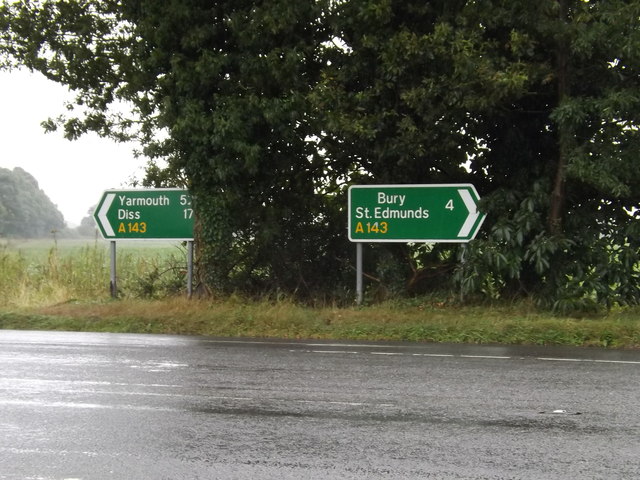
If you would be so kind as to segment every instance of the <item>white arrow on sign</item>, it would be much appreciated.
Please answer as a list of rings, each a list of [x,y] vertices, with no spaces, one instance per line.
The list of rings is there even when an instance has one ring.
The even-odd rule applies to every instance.
[[[115,236],[115,233],[107,217],[107,214],[116,195],[115,193],[109,193],[105,195],[105,199],[99,211],[98,216],[107,235],[108,236]]]
[[[467,189],[459,189],[458,191],[463,201],[469,212],[469,214],[461,228],[458,234],[458,237],[467,237],[477,220],[480,214],[477,210],[476,203]]]

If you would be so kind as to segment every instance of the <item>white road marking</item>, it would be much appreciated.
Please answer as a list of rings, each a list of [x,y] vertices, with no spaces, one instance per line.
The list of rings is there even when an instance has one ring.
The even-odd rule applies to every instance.
[[[340,350],[317,350],[295,349],[290,349],[289,351],[295,353],[343,354],[360,355],[396,356],[433,357],[458,358],[483,359],[504,360],[525,359],[528,357],[516,356],[518,357],[494,355],[478,355],[458,354],[436,353],[380,352]],[[578,363],[583,362],[612,364],[619,364],[640,365],[640,361],[593,359],[565,358],[556,357],[530,357],[539,361],[574,362]]]
[[[81,385],[84,386],[104,386],[127,387],[160,388],[184,388],[184,385],[174,384],[138,383],[101,381],[79,380],[58,380],[35,378],[24,378],[0,377],[0,386],[5,382],[14,387],[18,384],[33,384],[71,386]]]
[[[326,401],[320,400],[294,400],[293,403],[310,404],[325,404],[343,406],[356,407],[361,406],[372,407],[394,407],[397,405],[385,403],[379,404],[380,403],[361,402],[335,401],[327,400]]]
[[[572,358],[568,358],[548,357],[538,357],[535,359],[543,361],[551,361],[572,362],[582,362],[586,360],[581,359]]]
[[[362,352],[359,352],[355,351],[337,350],[313,350],[309,351],[312,353],[331,354],[358,354]]]
[[[596,359],[592,362],[599,363],[607,363],[626,364],[636,364],[640,365],[640,361],[632,361],[612,360],[608,360]]]
[[[379,349],[388,348],[388,345],[364,344],[357,344],[335,343],[304,343],[305,346],[312,347],[331,347],[354,348],[375,348]]]
[[[435,354],[417,353],[413,353],[412,356],[416,356],[433,357],[454,357],[454,355],[452,354]]]
[[[513,357],[507,356],[501,356],[481,355],[468,355],[462,354],[461,353],[460,358],[469,358],[490,359],[510,359]]]
[[[640,361],[611,360],[599,359],[586,359],[570,358],[548,357],[537,357],[537,360],[546,361],[572,362],[581,363],[596,363],[619,364],[631,364],[640,365]]]
[[[0,405],[7,406],[15,406],[19,407],[24,406],[28,407],[51,408],[92,409],[115,410],[127,410],[150,411],[181,412],[183,409],[172,408],[168,407],[159,407],[140,405],[128,405],[116,404],[112,405],[81,402],[55,402],[24,400],[18,400],[0,399]]]

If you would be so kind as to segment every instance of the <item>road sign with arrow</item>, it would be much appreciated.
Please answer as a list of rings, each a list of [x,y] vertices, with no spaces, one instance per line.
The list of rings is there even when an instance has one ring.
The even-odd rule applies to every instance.
[[[354,242],[452,242],[461,243],[468,242],[475,237],[486,216],[477,210],[479,196],[474,186],[470,184],[427,184],[423,185],[352,185],[349,190],[349,217],[348,221],[349,239]]]
[[[193,240],[194,216],[189,191],[182,189],[131,189],[129,190],[109,190],[105,191],[98,204],[94,213],[94,218],[103,237],[108,240],[131,239],[158,239]]]

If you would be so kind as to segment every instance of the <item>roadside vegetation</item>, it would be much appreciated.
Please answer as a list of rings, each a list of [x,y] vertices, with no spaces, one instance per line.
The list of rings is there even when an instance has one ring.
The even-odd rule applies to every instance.
[[[354,249],[346,234],[348,190],[351,185],[473,184],[481,197],[478,209],[487,216],[476,239],[468,245],[383,242],[367,248],[362,267],[371,283],[368,301],[436,295],[438,304],[455,305],[460,291],[466,299],[494,304],[514,301],[526,310],[530,303],[559,315],[600,314],[640,304],[640,46],[640,0],[512,0],[480,1],[288,0],[187,2],[181,1],[26,0],[0,3],[0,69],[26,68],[73,90],[75,98],[42,126],[73,140],[89,132],[121,142],[131,141],[148,162],[142,186],[188,188],[197,222],[198,283],[216,299],[239,293],[250,298],[273,298],[273,292],[310,305],[320,297],[346,305],[353,285]],[[166,275],[152,266],[142,276],[144,284],[121,282],[125,291],[151,288],[151,298]],[[454,208],[453,203],[442,201],[424,205],[424,226],[430,229],[438,210]],[[20,222],[10,209],[0,207],[0,222],[19,228],[35,226],[30,218]],[[372,209],[373,228],[386,217]]]
[[[34,307],[73,301],[82,302],[93,302],[109,297],[110,261],[108,243],[101,240],[90,241],[81,239],[48,240],[44,239],[30,240],[13,240],[0,241],[0,289],[3,293],[0,303],[1,308]],[[117,250],[117,269],[119,294],[122,299],[137,298],[154,299],[178,294],[184,290],[186,266],[186,250],[181,244],[162,242],[129,243],[123,247],[119,244]]]
[[[640,311],[636,308],[621,308],[570,316],[560,316],[541,310],[530,302],[476,302],[470,298],[462,300],[457,292],[440,292],[408,298],[390,295],[385,300],[377,301],[375,291],[369,291],[364,306],[355,306],[351,300],[318,302],[314,305],[302,304],[285,295],[274,294],[256,298],[233,295],[216,298],[185,298],[185,251],[181,244],[155,243],[126,243],[118,246],[118,277],[120,298],[111,300],[109,292],[109,252],[106,242],[69,241],[40,241],[0,243],[0,328],[174,334],[301,339],[338,339],[431,342],[567,345],[619,348],[640,348]]]

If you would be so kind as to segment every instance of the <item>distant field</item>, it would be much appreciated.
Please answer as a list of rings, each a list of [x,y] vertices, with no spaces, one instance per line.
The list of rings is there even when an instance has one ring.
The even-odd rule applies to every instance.
[[[110,242],[102,239],[79,238],[69,239],[48,239],[0,239],[0,251],[20,253],[33,260],[46,259],[52,249],[56,249],[60,256],[77,254],[85,248],[101,248],[108,252]],[[161,240],[146,240],[142,241],[118,241],[117,246],[117,252],[122,252],[146,255],[171,254],[184,249],[180,242]]]

